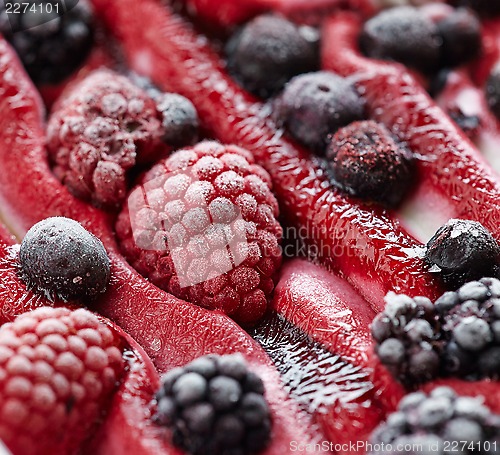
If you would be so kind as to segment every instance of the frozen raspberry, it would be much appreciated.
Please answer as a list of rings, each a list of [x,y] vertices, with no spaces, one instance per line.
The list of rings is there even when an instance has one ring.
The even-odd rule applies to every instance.
[[[478,17],[470,9],[460,8],[445,16],[442,20],[437,23],[438,30],[442,40],[442,63],[446,66],[455,66],[473,59],[478,56],[481,50],[481,24]]]
[[[74,453],[88,436],[92,427],[100,418],[108,400],[122,374],[124,367],[121,342],[113,330],[88,311],[83,309],[72,311],[68,309],[44,307],[20,316],[12,323],[6,324],[0,328],[0,438],[15,455]]]
[[[224,146],[214,142],[203,142],[193,147],[178,151],[152,168],[143,178],[142,183],[132,191],[117,221],[116,232],[124,255],[137,270],[159,287],[181,298],[211,309],[219,309],[242,323],[256,322],[267,309],[267,299],[274,286],[273,277],[281,262],[280,240],[282,231],[277,219],[278,205],[271,191],[269,175],[255,162],[250,153],[236,146]]]
[[[434,70],[439,65],[441,39],[436,25],[421,13],[418,8],[403,6],[383,11],[366,22],[360,36],[360,46],[365,54],[373,58],[394,60],[424,71]]]
[[[330,135],[336,132],[338,128],[347,125],[353,121],[362,119],[364,110],[364,103],[350,81],[332,73],[322,71],[296,76],[287,84],[283,93],[275,102],[277,122],[285,126],[293,137],[316,152],[323,153],[326,147]]]
[[[234,354],[224,356],[210,355],[199,358],[182,368],[175,368],[162,377],[162,386],[156,395],[157,407],[156,422],[173,428],[173,441],[179,447],[193,455],[254,454],[265,448],[271,437],[271,424],[270,411],[264,395],[264,386],[262,380],[254,373],[249,370],[241,355]]]
[[[95,296],[105,291],[110,277],[110,262],[102,242],[77,222],[68,218],[54,217],[42,221],[34,225],[27,233],[21,244],[19,255],[20,265],[20,276],[26,282],[28,287],[44,295],[51,300],[56,296],[64,300],[69,300]]]
[[[405,295],[397,295],[391,292],[386,298],[387,304],[385,310],[374,319],[371,329],[376,343],[375,350],[381,361],[393,375],[406,385],[411,386],[433,379],[440,373],[442,345],[438,315],[432,303],[429,299],[422,297],[411,298]]]
[[[0,0],[0,31],[11,43],[17,52],[31,78],[37,83],[44,84],[55,84],[66,78],[82,64],[89,53],[93,43],[93,14],[89,2],[84,0],[70,2],[59,0],[27,0],[12,2]],[[21,8],[18,13],[8,13],[6,6],[7,2],[13,5],[20,4]]]
[[[451,388],[443,387],[437,387],[428,395],[422,392],[416,392],[408,395],[402,399],[396,412],[389,415],[386,421],[375,430],[369,442],[373,449],[368,451],[368,455],[393,455],[405,453],[411,455],[438,453],[444,453],[444,444],[459,441],[459,445],[465,449],[456,452],[462,454],[487,453],[496,453],[496,449],[500,435],[500,415],[495,414],[483,404],[485,398],[477,397],[458,396]],[[404,447],[404,452],[400,449]]]
[[[174,99],[166,94],[159,95],[157,103],[143,90],[124,77],[110,71],[100,70],[92,74],[71,89],[69,93],[59,104],[51,116],[48,126],[48,149],[55,173],[73,194],[100,207],[118,208],[126,195],[127,189],[128,172],[138,163],[152,162],[165,155],[174,147],[193,141],[193,130],[197,128],[196,113],[191,103],[186,100],[181,105],[179,95]]]
[[[451,219],[437,231],[435,235],[428,241],[425,257],[426,262],[431,266],[430,272],[438,273],[445,284],[451,288],[455,289],[466,282],[488,276],[495,276],[499,275],[500,255],[500,247],[489,231],[484,228],[480,223],[468,220]]]
[[[327,157],[334,182],[341,188],[352,195],[371,201],[375,201],[390,206],[398,205],[411,187],[413,174],[412,157],[408,150],[394,139],[389,131],[381,124],[370,120],[355,122],[338,130],[332,139],[327,151]]]
[[[318,66],[317,33],[307,26],[300,27],[282,17],[270,15],[256,17],[233,35],[226,47],[229,73],[246,89],[258,96],[266,98],[281,90],[287,81],[299,74],[314,71]]]

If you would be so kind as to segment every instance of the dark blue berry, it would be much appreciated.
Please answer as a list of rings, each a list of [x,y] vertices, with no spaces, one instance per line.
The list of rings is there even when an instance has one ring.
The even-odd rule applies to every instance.
[[[491,110],[496,117],[500,119],[500,61],[494,67],[487,81],[486,86],[486,95],[487,101]]]
[[[156,393],[157,411],[154,420],[159,424],[172,427],[174,444],[194,455],[252,454],[260,451],[268,444],[271,433],[270,411],[264,396],[264,390],[262,380],[249,370],[242,357],[238,355],[219,356],[209,355],[197,359],[182,368],[177,368],[163,376],[161,389]]]
[[[375,429],[369,441],[374,450],[368,451],[366,455],[415,454],[444,454],[444,442],[460,441],[460,446],[465,448],[460,454],[474,454],[481,447],[486,447],[485,442],[497,440],[500,436],[499,415],[494,414],[491,410],[482,404],[483,397],[459,397],[452,389],[444,387],[435,388],[429,395],[418,392],[406,396],[400,403],[396,412],[390,415],[385,422]]]
[[[61,217],[54,217],[42,221],[34,225],[27,233],[21,244],[19,255],[20,263],[20,275],[29,287],[51,299],[56,296],[64,300],[78,299],[95,296],[105,291],[110,275],[110,262],[105,249],[100,240],[86,230],[76,221]]]
[[[409,7],[397,7],[383,11],[366,22],[363,27],[360,37],[360,45],[365,54],[373,58],[394,60],[423,71],[435,70],[439,65],[441,41],[437,27],[431,20],[423,15],[417,8]]]
[[[83,62],[88,55],[93,43],[94,31],[92,11],[88,0],[81,0],[77,2],[64,2],[60,0],[25,0],[19,2],[22,6],[19,14],[7,14],[5,7],[6,0],[0,0],[0,31],[13,45],[31,78],[38,84],[54,84],[61,81],[73,73]],[[66,3],[72,3],[68,9]]]
[[[481,51],[481,24],[478,17],[471,10],[464,8],[459,8],[450,13],[437,23],[438,30],[442,40],[442,64],[445,66],[454,66],[459,65],[473,59],[479,55]]]
[[[199,124],[198,115],[195,107],[188,99],[180,95],[172,93],[163,93],[154,98],[157,104],[158,110],[162,116],[162,124],[164,131],[163,140],[173,148],[177,148],[193,144],[197,141]]]
[[[299,27],[281,16],[265,15],[256,18],[249,22],[230,39],[226,47],[227,63],[230,73],[244,88],[258,96],[266,98],[280,91],[283,87],[293,76],[315,70],[318,66],[317,34],[310,27]]]
[[[327,145],[329,136],[337,131],[341,127],[347,125],[352,122],[363,118],[364,102],[349,80],[329,72],[315,72],[294,77],[287,85],[283,93],[276,102],[276,115],[279,124],[283,124],[295,139],[319,153],[323,153]]]
[[[411,187],[413,174],[412,156],[404,146],[395,141],[388,130],[382,124],[369,120],[356,122],[338,130],[332,139],[327,151],[327,159],[334,182],[345,191],[357,197],[370,201],[374,201],[391,207],[399,204]]]
[[[490,233],[478,222],[467,220],[452,219],[438,230],[428,243],[425,255],[425,260],[431,267],[431,272],[438,273],[445,284],[451,288],[455,288],[469,281],[481,278],[485,276],[497,276],[499,271],[500,253],[500,247]]]

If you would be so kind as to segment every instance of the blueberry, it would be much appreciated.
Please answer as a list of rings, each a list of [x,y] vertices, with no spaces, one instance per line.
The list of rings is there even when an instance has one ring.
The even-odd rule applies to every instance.
[[[364,108],[364,102],[349,80],[329,72],[317,72],[296,76],[287,84],[283,93],[276,102],[276,115],[279,124],[283,124],[294,138],[314,151],[320,153],[324,153],[328,142],[329,135],[335,133],[339,128],[352,122],[363,118]]]
[[[411,187],[413,174],[412,158],[408,150],[394,140],[390,133],[384,126],[370,120],[351,123],[349,126],[339,129],[332,139],[327,151],[327,157],[332,177],[335,183],[346,192],[363,199],[377,202],[391,207],[396,206],[400,203]]]
[[[318,65],[317,36],[310,28],[297,26],[284,18],[271,15],[262,15],[249,22],[230,39],[226,47],[227,62],[228,70],[237,81],[245,88],[256,95],[266,98],[281,90],[286,83],[294,76],[315,70]]]
[[[60,82],[70,75],[82,64],[92,48],[94,37],[93,15],[89,2],[85,0],[81,0],[65,13],[64,1],[60,0],[22,0],[27,4],[26,8],[22,7],[20,14],[7,14],[5,7],[6,2],[2,0],[0,4],[0,31],[13,45],[31,78],[38,84],[55,84]],[[34,6],[36,12],[31,11]],[[49,11],[50,4],[52,12]]]
[[[447,286],[455,288],[469,281],[487,276],[496,276],[498,272],[498,266],[500,258],[500,247],[490,233],[478,222],[467,220],[452,219],[440,228],[427,244],[425,259],[430,266],[436,267],[441,278]]]
[[[496,117],[500,119],[500,62],[498,62],[493,68],[491,73],[487,81],[485,91],[486,89],[486,95],[487,101],[491,110]]]
[[[416,8],[410,7],[397,7],[383,11],[366,22],[360,36],[360,45],[365,54],[373,58],[394,60],[423,71],[435,70],[439,64],[441,40],[436,25]]]
[[[459,8],[450,13],[437,23],[438,30],[442,40],[442,61],[445,66],[455,66],[473,59],[478,56],[481,50],[481,24],[477,16],[471,10],[463,8]]]
[[[155,98],[158,110],[162,116],[162,124],[164,131],[163,140],[173,148],[177,148],[193,144],[197,141],[199,124],[198,115],[196,109],[190,100],[180,95],[172,93],[162,93]]]
[[[20,265],[20,276],[29,287],[51,299],[56,296],[64,300],[69,300],[93,297],[105,291],[110,277],[110,262],[102,242],[76,221],[61,217],[55,217],[46,219],[34,225],[27,233],[21,244],[19,255]]]

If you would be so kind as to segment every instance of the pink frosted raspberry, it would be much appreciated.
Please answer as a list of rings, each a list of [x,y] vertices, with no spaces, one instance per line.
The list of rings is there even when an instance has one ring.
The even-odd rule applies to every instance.
[[[107,70],[98,70],[71,88],[56,106],[48,123],[48,150],[55,174],[76,196],[89,201],[99,207],[118,208],[127,193],[127,174],[137,163],[154,162],[179,145],[190,144],[197,131],[197,118],[195,109],[189,101],[179,95],[157,93],[155,99],[127,78]]]
[[[116,231],[124,255],[137,270],[159,287],[181,298],[210,309],[221,310],[241,323],[254,323],[266,312],[268,298],[274,287],[273,277],[281,262],[281,250],[279,244],[282,234],[282,229],[276,218],[278,214],[278,204],[271,190],[270,177],[264,169],[257,165],[249,152],[236,146],[227,146],[207,141],[188,149],[181,150],[153,167],[131,193],[117,220]]]
[[[35,454],[73,453],[89,435],[89,430],[100,417],[107,400],[119,381],[124,368],[121,340],[112,329],[84,308],[73,311],[68,309],[44,307],[20,316],[13,322],[0,327],[0,438],[15,455]]]

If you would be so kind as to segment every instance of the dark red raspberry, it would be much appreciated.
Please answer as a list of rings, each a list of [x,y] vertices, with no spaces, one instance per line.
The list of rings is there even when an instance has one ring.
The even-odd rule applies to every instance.
[[[118,208],[127,193],[127,172],[138,162],[150,162],[154,161],[169,151],[162,139],[165,131],[162,125],[162,115],[155,102],[149,95],[126,78],[110,71],[101,70],[94,73],[72,88],[67,96],[63,98],[51,116],[48,126],[48,148],[55,174],[77,197],[92,201],[96,206]]]
[[[12,323],[5,324],[0,330],[0,438],[12,452],[18,455],[36,454],[74,453],[88,436],[89,430],[101,416],[102,410],[121,376],[124,366],[120,339],[113,330],[84,308],[73,311],[68,309],[44,307],[20,316]]]
[[[207,308],[221,310],[241,323],[253,323],[263,315],[267,307],[267,298],[274,287],[273,276],[281,262],[280,239],[283,231],[277,220],[278,204],[270,189],[270,177],[264,169],[255,164],[252,154],[236,146],[225,146],[215,142],[202,142],[192,148],[181,150],[152,168],[132,192],[117,221],[116,232],[124,255],[137,270],[159,287],[179,297]]]

